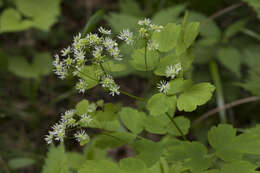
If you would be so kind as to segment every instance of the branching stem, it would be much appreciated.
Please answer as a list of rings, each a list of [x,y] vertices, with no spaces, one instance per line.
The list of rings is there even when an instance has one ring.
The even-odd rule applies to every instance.
[[[166,112],[167,117],[171,120],[172,124],[174,125],[181,135],[184,140],[187,141],[187,138],[186,137],[178,125],[174,120],[169,114],[170,113]]]

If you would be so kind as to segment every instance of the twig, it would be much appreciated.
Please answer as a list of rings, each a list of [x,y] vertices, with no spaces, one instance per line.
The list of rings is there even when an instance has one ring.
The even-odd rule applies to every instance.
[[[234,4],[219,11],[218,11],[210,16],[209,15],[208,19],[203,22],[202,26],[204,25],[211,20],[213,20],[233,10],[242,6],[243,5],[245,4],[243,2],[239,2],[241,3]]]
[[[169,114],[170,113],[166,112],[167,117],[169,118],[172,123],[176,128],[181,135],[184,140],[187,141],[187,138],[186,137],[178,125],[174,120]]]
[[[241,99],[235,101],[224,105],[225,106],[221,109],[222,108],[218,107],[207,112],[201,116],[192,123],[192,127],[193,127],[199,123],[203,121],[209,117],[217,113],[223,109],[229,109],[229,108],[237,106],[245,103],[254,102],[260,100],[260,96],[251,96],[253,97],[249,97]]]

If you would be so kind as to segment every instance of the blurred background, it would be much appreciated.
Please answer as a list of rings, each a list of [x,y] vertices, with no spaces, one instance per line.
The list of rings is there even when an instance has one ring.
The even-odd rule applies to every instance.
[[[92,101],[97,101],[102,99],[106,102],[122,102],[123,105],[136,106],[134,101],[124,96],[110,97],[105,94],[101,88],[94,88],[84,94],[78,94],[74,88],[75,82],[71,80],[59,80],[52,72],[52,65],[53,55],[69,45],[76,34],[84,31],[95,32],[100,25],[107,28],[112,28],[113,33],[119,33],[123,28],[135,29],[137,21],[146,17],[151,18],[154,23],[164,25],[170,22],[180,23],[186,10],[190,13],[189,21],[201,21],[201,30],[200,35],[193,48],[195,55],[192,71],[188,75],[196,82],[207,81],[213,82],[217,89],[211,101],[194,112],[185,114],[193,122],[200,117],[210,115],[206,121],[198,120],[190,132],[189,137],[206,143],[206,133],[210,126],[222,122],[228,122],[241,129],[250,127],[260,122],[259,112],[260,74],[260,0],[254,0],[154,0],[37,0],[0,0],[0,173],[21,172],[31,173],[41,172],[48,147],[44,140],[44,136],[48,131],[53,123],[57,121],[61,112],[74,107],[76,103],[85,98]],[[125,72],[117,74],[119,84],[124,90],[143,96],[152,91],[154,87],[147,84],[146,76],[134,71],[131,67],[127,67]],[[127,148],[110,151],[111,156],[115,158],[128,154]],[[82,151],[78,144],[67,141],[66,149],[70,151]],[[224,106],[231,107],[221,111],[217,110],[214,115],[207,111]],[[126,60],[130,58],[128,49],[121,48]]]

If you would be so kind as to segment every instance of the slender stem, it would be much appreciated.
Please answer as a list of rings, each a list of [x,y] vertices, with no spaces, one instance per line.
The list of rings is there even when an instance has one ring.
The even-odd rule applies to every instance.
[[[144,101],[143,100],[145,99],[131,94],[125,91],[121,90],[119,90],[119,92],[125,95],[135,99],[138,100]]]
[[[146,71],[148,71],[147,60],[147,41],[145,41],[145,50],[144,55],[145,61]]]
[[[100,66],[105,75],[107,75],[107,73],[104,68],[102,64],[103,63],[99,63]]]
[[[169,114],[170,113],[166,112],[167,117],[171,120],[172,124],[174,125],[181,135],[184,140],[187,140],[186,136],[184,134],[178,125],[174,120]]]
[[[257,33],[251,30],[247,29],[242,29],[241,31],[245,34],[252,37],[253,38],[254,38],[259,41],[260,41],[260,35]]]
[[[218,69],[218,67],[215,61],[211,61],[210,64],[210,70],[212,78],[216,87],[217,100],[217,104],[220,109],[219,115],[221,123],[225,123],[227,122],[226,113],[224,105],[225,104],[223,91],[222,89],[222,85]]]
[[[128,142],[121,139],[108,133],[104,132],[101,134],[103,135],[114,138],[115,139],[121,142],[129,144],[128,143]]]
[[[226,104],[223,109],[227,109],[233,107],[246,103],[258,101],[260,100],[260,96],[251,96],[253,97],[249,97],[237,100],[233,102]],[[192,123],[192,127],[193,127],[206,119],[211,116],[215,114],[221,110],[220,107],[218,107],[216,108],[211,110],[202,115],[196,120]]]

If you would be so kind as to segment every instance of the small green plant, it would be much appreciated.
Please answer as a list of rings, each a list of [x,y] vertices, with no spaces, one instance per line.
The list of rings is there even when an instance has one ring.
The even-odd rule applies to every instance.
[[[181,24],[169,23],[164,26],[153,24],[151,20],[146,18],[137,22],[137,27],[134,31],[124,28],[119,34],[114,36],[111,31],[100,27],[97,34],[89,33],[85,35],[78,34],[74,39],[72,45],[62,50],[60,55],[55,55],[54,71],[62,80],[68,77],[76,79],[76,88],[81,94],[92,88],[98,86],[103,87],[104,91],[115,97],[120,94],[128,95],[130,99],[134,99],[146,106],[138,108],[126,107],[113,103],[104,103],[103,101],[91,102],[85,99],[78,103],[74,109],[69,110],[62,114],[59,122],[52,127],[45,139],[48,144],[55,142],[62,142],[67,138],[73,138],[86,148],[84,154],[65,152],[63,144],[56,148],[52,146],[49,152],[43,172],[68,172],[74,169],[80,173],[132,173],[136,172],[145,173],[241,173],[258,172],[254,170],[260,165],[253,160],[260,155],[259,144],[260,146],[259,126],[245,131],[241,134],[237,134],[236,130],[231,125],[221,124],[216,127],[212,127],[208,134],[208,141],[211,147],[209,150],[204,144],[196,141],[189,141],[186,136],[189,132],[190,122],[186,116],[175,116],[176,110],[184,112],[192,112],[202,105],[209,101],[216,87],[206,82],[194,83],[189,76],[191,65],[194,59],[192,46],[199,33],[199,22],[189,22],[186,14]],[[127,65],[123,64],[130,64],[132,68],[145,74],[152,84],[153,90],[143,98],[122,90],[114,78],[114,74],[126,70]],[[121,159],[117,165],[106,156],[106,149],[118,147],[128,145],[135,153],[135,157]],[[125,57],[120,53],[121,43],[131,51],[131,57]],[[146,137],[146,133],[162,135],[160,142],[155,142]],[[97,129],[100,134],[93,136],[87,132],[89,128]]]

